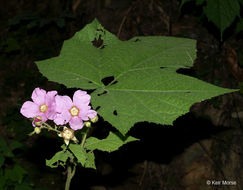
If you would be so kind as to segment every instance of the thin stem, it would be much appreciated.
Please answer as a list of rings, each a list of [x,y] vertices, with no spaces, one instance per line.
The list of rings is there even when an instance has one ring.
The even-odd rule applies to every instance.
[[[40,128],[44,128],[49,130],[54,131],[58,133],[61,133],[61,131],[60,131],[56,129],[55,129],[48,124],[44,122],[43,121],[40,127]],[[33,132],[28,135],[33,135],[34,133],[35,132]],[[32,121],[33,121],[33,119],[29,119]],[[56,126],[56,125],[55,124],[55,126]],[[32,134],[32,133],[33,133],[33,134]]]
[[[75,175],[76,169],[76,165],[74,162],[73,171],[70,165],[68,166],[67,171],[67,177],[65,186],[65,190],[69,190],[71,181],[74,175]],[[87,133],[88,135],[89,128],[87,128],[83,136],[80,146],[83,147],[86,139],[87,137]],[[73,163],[73,162],[71,159],[71,163]]]
[[[83,147],[86,139],[87,137],[87,133],[88,135],[89,128],[87,128],[83,136],[80,146]]]
[[[60,133],[62,132],[58,130],[53,128],[48,124],[44,122],[41,124],[43,124],[42,127],[52,131],[54,131],[58,133]]]

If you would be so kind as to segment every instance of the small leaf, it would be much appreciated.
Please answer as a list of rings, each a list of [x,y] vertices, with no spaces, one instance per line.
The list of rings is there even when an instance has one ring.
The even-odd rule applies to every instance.
[[[22,183],[22,181],[25,174],[26,176],[27,172],[27,171],[19,165],[16,164],[12,169],[6,169],[5,171],[5,175],[6,179],[8,179],[14,182]]]
[[[120,135],[117,133],[110,132],[110,133],[105,139],[101,139],[101,140],[94,137],[91,137],[87,139],[85,144],[85,148],[92,151],[97,149],[103,151],[111,152],[116,150],[123,145],[129,142],[130,142],[134,141],[139,140],[135,138],[130,136],[128,137],[124,137]]]
[[[91,168],[96,169],[95,162],[95,157],[93,152],[91,151],[87,153],[86,156],[86,161],[84,167],[87,168]]]
[[[60,165],[64,167],[65,164],[68,158],[72,158],[73,157],[71,153],[68,151],[60,151],[56,153],[50,160],[46,160],[46,165],[52,168],[55,168],[59,166],[57,165]]]
[[[231,25],[236,17],[240,15],[240,6],[238,0],[207,0],[207,4],[204,8],[204,11],[209,20],[213,22],[219,29],[221,33],[221,37],[222,39],[222,35],[225,29]]]
[[[77,161],[83,165],[85,164],[86,158],[86,153],[85,151],[80,145],[76,144],[71,144],[70,143],[69,148],[77,159],[79,160]]]
[[[23,144],[18,141],[14,141],[10,144],[10,148],[13,152],[13,150],[18,149],[23,147]]]

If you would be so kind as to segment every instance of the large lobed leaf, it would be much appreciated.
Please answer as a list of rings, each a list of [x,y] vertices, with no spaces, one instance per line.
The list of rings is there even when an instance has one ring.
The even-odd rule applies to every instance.
[[[87,139],[85,144],[85,148],[92,151],[97,149],[98,150],[110,152],[114,151],[118,149],[123,145],[129,142],[131,142],[137,140],[139,140],[135,138],[130,136],[128,137],[124,137],[120,135],[117,133],[110,132],[110,133],[105,139],[101,139],[101,140],[94,137],[91,137]]]
[[[135,37],[127,41],[120,41],[117,37],[106,30],[95,19],[91,24],[87,25],[84,29],[78,32],[70,39],[64,42],[60,55],[57,57],[37,62],[40,72],[50,80],[66,85],[68,87],[74,87],[84,89],[96,89],[91,95],[92,97],[91,101],[94,108],[99,108],[98,112],[105,120],[109,122],[124,135],[136,122],[147,121],[163,124],[171,124],[177,117],[188,112],[190,107],[193,103],[226,93],[233,92],[234,90],[220,88],[191,77],[176,73],[179,68],[186,68],[191,67],[196,56],[196,41],[190,39],[170,37],[162,37],[158,36],[150,37]],[[107,85],[103,84],[102,80],[108,77],[115,79]],[[93,45],[94,40],[98,45],[103,39],[103,44],[98,48]]]

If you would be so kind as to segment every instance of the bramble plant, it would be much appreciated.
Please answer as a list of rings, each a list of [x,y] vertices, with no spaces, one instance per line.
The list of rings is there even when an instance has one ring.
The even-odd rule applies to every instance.
[[[46,160],[46,165],[54,168],[60,166],[67,167],[67,178],[65,190],[69,189],[71,180],[75,173],[77,163],[87,168],[95,168],[95,157],[93,151],[98,150],[110,152],[116,150],[127,142],[139,140],[126,134],[134,124],[138,122],[147,121],[170,126],[176,118],[188,112],[190,107],[194,103],[223,94],[236,91],[215,86],[191,77],[177,73],[177,69],[191,67],[196,56],[196,41],[189,39],[170,37],[136,37],[126,41],[120,41],[117,37],[106,30],[95,20],[78,32],[70,39],[65,41],[59,56],[49,59],[36,62],[40,72],[50,80],[72,87],[94,91],[89,95],[84,90],[77,90],[73,96],[73,100],[67,96],[59,96],[56,91],[47,92],[36,87],[32,95],[33,102],[28,101],[23,104],[21,112],[24,116],[32,119],[34,130],[31,134],[38,134],[44,129],[55,132],[65,140],[61,151],[57,152],[50,160]],[[115,127],[118,132],[112,132],[104,139],[98,139],[94,137],[87,137],[88,130],[98,119],[98,115]],[[82,139],[78,139],[75,134],[83,132]],[[46,122],[53,119],[53,125]],[[94,110],[89,106],[91,100]]]

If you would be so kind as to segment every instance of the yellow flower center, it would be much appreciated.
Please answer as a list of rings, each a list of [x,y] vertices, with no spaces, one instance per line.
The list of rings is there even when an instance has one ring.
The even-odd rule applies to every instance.
[[[80,115],[79,114],[79,109],[75,106],[74,106],[68,111],[71,113],[72,117]]]
[[[40,112],[46,113],[45,112],[47,111],[48,107],[46,104],[42,104],[39,108]]]

